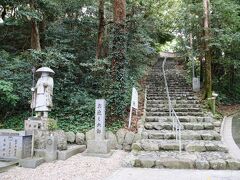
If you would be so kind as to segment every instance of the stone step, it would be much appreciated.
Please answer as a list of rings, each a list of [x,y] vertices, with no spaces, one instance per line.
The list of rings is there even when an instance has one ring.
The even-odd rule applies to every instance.
[[[189,85],[187,84],[185,79],[181,78],[180,77],[176,79],[176,78],[167,77],[167,80],[168,84],[179,85]],[[153,80],[155,81],[151,81],[150,84],[152,83],[153,84],[157,82],[163,82],[164,84],[164,80],[163,76],[159,75],[161,76],[157,75],[153,75],[155,76],[151,76],[150,75],[149,80]]]
[[[179,120],[182,122],[189,122],[193,123],[198,122],[213,122],[213,119],[210,117],[204,117],[188,116],[179,116]],[[161,116],[163,117],[155,116],[147,116],[145,119],[146,122],[163,122],[161,121],[168,122],[172,122],[172,119],[168,116]]]
[[[182,96],[173,96],[171,97],[170,95],[170,99],[173,100],[198,100],[198,98],[194,96],[190,96],[186,97]],[[147,100],[167,100],[167,96],[147,96]]]
[[[194,99],[198,99],[199,98],[192,96],[194,95],[188,95],[190,96],[183,94],[171,94],[168,96],[172,99],[186,99],[190,98],[190,100]],[[148,93],[147,98],[161,98],[162,99],[167,98],[167,95],[166,94],[162,95],[149,95]]]
[[[155,91],[161,91],[165,90],[166,91],[165,87],[165,83],[163,82],[155,82],[153,83],[149,83],[147,84],[149,88],[147,89],[151,89]],[[168,84],[168,87],[169,91],[181,90],[183,92],[187,91],[191,91],[191,89],[189,88],[184,88],[189,85],[184,84],[180,85],[178,85]],[[152,81],[157,81],[155,80],[149,80]]]
[[[172,96],[194,96],[194,93],[192,92],[169,92],[169,95]],[[164,92],[165,91],[161,92],[148,92],[147,95],[150,96],[166,96],[166,91]]]
[[[199,104],[172,104],[173,108],[201,108],[201,105]],[[150,108],[168,108],[168,104],[147,104],[147,107]]]
[[[143,139],[138,141],[132,145],[132,149],[137,151],[141,150],[148,151],[179,151],[179,141],[173,140],[157,140],[147,139]],[[227,147],[220,141],[211,141],[197,140],[193,141],[187,140],[182,140],[181,143],[181,147],[182,151],[193,152],[209,152],[213,151],[224,152],[228,152]]]
[[[189,88],[191,88],[188,86],[190,85],[186,83],[185,80],[179,80],[182,81],[178,83],[173,81],[179,81],[177,80],[170,80],[168,77],[167,82],[169,86],[170,88],[170,86],[174,86],[178,88],[180,87]],[[165,81],[163,77],[159,77],[155,78],[152,77],[152,78],[147,79],[149,80],[148,84],[151,85],[160,84],[164,86],[165,86]]]
[[[198,100],[172,100],[171,98],[171,101],[173,105],[176,104],[181,104],[183,105],[188,104],[186,105],[193,104],[200,104],[200,101]],[[147,100],[147,105],[150,104],[168,104],[168,101],[166,100]]]
[[[170,98],[172,96],[181,96],[185,97],[190,96],[194,96],[195,94],[191,92],[182,92],[184,91],[180,92],[171,92],[169,91]],[[165,90],[162,92],[148,92],[147,95],[150,96],[166,96],[167,95]]]
[[[213,130],[182,130],[181,135],[182,140],[218,140],[216,141],[221,140],[221,138],[220,134]],[[142,138],[145,139],[175,139],[176,137],[176,133],[171,130],[146,130],[144,129],[142,133]]]
[[[193,122],[189,123],[183,122],[182,125],[184,130],[213,130],[214,128],[214,127],[213,123],[207,122],[195,123],[191,123]],[[163,129],[168,130],[172,130],[173,126],[172,122],[163,122],[165,121],[161,122],[162,121],[158,122],[147,122],[144,124],[144,128],[148,130],[161,130]]]
[[[215,170],[220,169],[239,170],[240,168],[240,161],[232,159],[227,153],[221,152],[182,152],[181,155],[178,151],[172,152],[166,151],[162,152],[140,151],[134,155],[132,159],[134,168],[135,167],[150,168],[158,168],[181,169],[213,169]]]
[[[202,112],[202,109],[200,108],[192,108],[188,107],[190,108],[174,108],[174,109],[176,113],[179,112]],[[146,112],[169,112],[169,109],[167,108],[151,108],[147,107],[146,110]]]
[[[168,87],[168,90],[171,91],[175,92],[176,91],[183,92],[187,91],[192,92],[192,89],[189,87],[171,87],[173,88]],[[158,87],[154,87],[148,86],[149,88],[148,87],[148,92],[151,91],[156,91],[157,92],[162,91],[166,91],[165,84],[163,85],[165,86]],[[149,86],[149,83],[148,84]]]
[[[204,113],[202,112],[176,112],[177,116],[204,116]],[[146,116],[167,116],[170,114],[167,112],[146,112]]]

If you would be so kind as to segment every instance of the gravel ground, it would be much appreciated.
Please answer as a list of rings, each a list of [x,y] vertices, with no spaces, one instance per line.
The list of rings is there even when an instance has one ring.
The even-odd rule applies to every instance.
[[[59,160],[54,162],[49,163],[45,163],[39,166],[35,169],[30,169],[19,167],[15,167],[10,169],[6,172],[0,174],[0,180],[73,180],[101,180],[106,178],[112,174],[115,171],[121,167],[122,161],[128,153],[118,150],[113,152],[113,155],[109,158],[104,158],[84,156],[78,154],[64,161]]]

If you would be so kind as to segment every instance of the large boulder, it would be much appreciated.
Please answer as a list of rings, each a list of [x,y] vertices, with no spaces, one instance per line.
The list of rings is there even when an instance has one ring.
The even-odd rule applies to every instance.
[[[133,143],[134,138],[135,134],[132,132],[127,132],[124,139],[124,143],[130,145]]]
[[[78,133],[80,132],[76,133],[76,144],[80,145],[84,145],[85,143],[85,137],[84,133]]]
[[[133,151],[141,151],[142,149],[142,147],[140,143],[138,142],[134,143],[133,143],[131,148],[132,148]]]
[[[116,134],[118,143],[120,145],[122,145],[124,141],[125,136],[128,131],[125,129],[119,129]]]
[[[134,136],[133,143],[134,143],[141,139],[141,134],[140,133],[136,133]]]
[[[71,131],[67,132],[66,131],[67,141],[67,142],[74,143],[75,141],[75,137],[76,139],[75,133]]]
[[[106,139],[109,139],[110,140],[111,148],[112,149],[116,149],[117,145],[117,139],[115,135],[110,131],[107,131],[106,134]]]
[[[57,130],[53,132],[54,136],[57,137],[57,149],[60,150],[66,150],[67,148],[67,137],[64,131],[62,130]]]
[[[123,143],[122,147],[123,145],[123,150],[127,151],[131,151],[132,149],[131,150],[131,145],[129,144]]]

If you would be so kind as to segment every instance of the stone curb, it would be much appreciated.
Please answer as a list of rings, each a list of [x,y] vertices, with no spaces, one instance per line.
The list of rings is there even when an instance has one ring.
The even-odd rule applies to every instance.
[[[232,120],[233,116],[225,116],[222,123],[221,130],[222,141],[226,144],[229,150],[229,154],[236,159],[240,160],[240,150],[236,144],[232,136]]]

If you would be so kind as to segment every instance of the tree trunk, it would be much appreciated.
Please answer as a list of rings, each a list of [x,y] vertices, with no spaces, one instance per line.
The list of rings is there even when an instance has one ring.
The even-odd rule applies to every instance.
[[[211,58],[211,53],[209,45],[210,34],[209,27],[209,9],[210,1],[208,0],[203,0],[204,14],[204,30],[205,48],[205,86],[204,91],[205,89],[204,96],[206,98],[210,98],[212,95],[212,81],[211,66],[211,62],[212,56]]]
[[[43,15],[43,19],[42,20],[39,24],[39,31],[41,35],[40,42],[41,48],[44,49],[45,49],[45,33],[44,35],[46,28],[46,22],[45,15]]]
[[[3,6],[3,11],[1,15],[2,20],[4,21],[5,20],[6,12],[6,6]]]
[[[125,23],[126,15],[126,1],[124,0],[114,0],[114,23],[121,24]]]
[[[111,54],[112,57],[111,62],[111,73],[112,81],[110,85],[110,96],[109,100],[110,102],[109,109],[110,113],[109,120],[110,121],[114,122],[116,120],[123,119],[126,111],[126,103],[125,105],[126,99],[126,83],[126,45],[127,41],[125,25],[126,13],[126,4],[125,0],[114,0],[114,15],[113,34]]]
[[[232,92],[234,87],[235,73],[235,68],[233,64],[231,66],[230,64],[229,70],[229,74],[230,72],[229,77],[229,92],[231,93]],[[234,97],[234,94],[230,94],[233,95]]]
[[[205,82],[205,58],[204,56],[205,52],[204,54],[205,46],[205,42],[202,37],[204,37],[204,30],[200,33],[199,38],[199,45],[200,53],[199,57],[200,65],[200,78],[201,86],[204,87],[205,85],[204,86]],[[201,25],[202,27],[204,23],[204,22],[202,20]]]
[[[113,46],[113,50],[112,48],[113,53],[112,64],[112,75],[114,82],[116,79],[116,73],[117,71],[119,75],[119,76],[123,76],[124,70],[126,47],[126,34],[125,29],[126,9],[126,1],[124,0],[114,0],[114,29]]]
[[[98,59],[102,57],[103,51],[103,42],[105,27],[104,11],[104,0],[99,0],[99,21],[98,36],[97,44],[96,55],[96,59]]]
[[[40,40],[40,38],[38,26],[37,22],[33,19],[31,21],[31,30],[32,28],[31,33],[31,48],[37,50],[41,51]],[[35,9],[35,4],[34,0],[31,0],[30,3],[30,7],[33,9]]]

